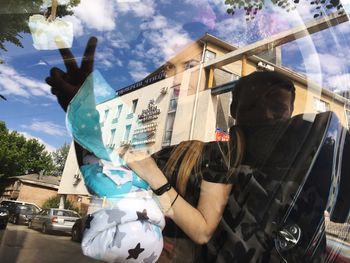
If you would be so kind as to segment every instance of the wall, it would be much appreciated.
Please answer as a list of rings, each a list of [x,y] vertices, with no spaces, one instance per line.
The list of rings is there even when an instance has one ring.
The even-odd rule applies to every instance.
[[[70,194],[85,195],[89,195],[89,194],[86,188],[83,180],[80,176],[80,180],[76,180],[73,175],[80,174],[77,161],[75,154],[74,144],[72,143],[70,148],[62,175],[58,191],[58,194]]]
[[[57,190],[49,189],[50,188],[38,187],[38,186],[26,183],[22,183],[21,187],[17,201],[22,201],[34,203],[41,207],[44,202],[49,198],[57,195]]]

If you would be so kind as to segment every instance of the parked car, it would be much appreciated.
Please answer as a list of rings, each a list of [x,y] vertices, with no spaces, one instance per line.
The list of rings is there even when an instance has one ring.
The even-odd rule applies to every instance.
[[[72,228],[71,236],[71,240],[77,242],[81,242],[82,240],[83,235],[85,227],[86,222],[90,215],[88,215],[76,220]]]
[[[15,224],[27,224],[29,220],[33,215],[38,213],[41,211],[40,207],[33,203],[30,203],[22,201],[7,200],[3,200],[0,204],[5,207],[6,207],[9,213],[9,222],[11,222]]]
[[[7,225],[9,216],[9,213],[7,209],[5,208],[7,207],[0,206],[0,229],[5,229]]]
[[[44,233],[48,233],[54,231],[62,232],[71,233],[73,225],[77,219],[80,219],[80,215],[77,212],[70,210],[54,208],[44,209],[37,214],[32,217],[28,224],[28,228],[35,228],[40,229]]]

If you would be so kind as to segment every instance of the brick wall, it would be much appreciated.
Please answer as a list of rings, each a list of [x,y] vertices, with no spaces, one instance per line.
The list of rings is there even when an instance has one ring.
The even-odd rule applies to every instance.
[[[18,201],[22,201],[31,202],[37,204],[40,208],[44,202],[49,198],[57,195],[57,190],[53,189],[46,188],[38,186],[25,183],[22,183],[22,184],[19,195],[17,199]]]

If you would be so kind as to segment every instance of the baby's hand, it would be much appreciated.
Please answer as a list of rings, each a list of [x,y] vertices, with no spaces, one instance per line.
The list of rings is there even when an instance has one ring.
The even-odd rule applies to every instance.
[[[55,67],[50,70],[50,76],[46,78],[46,82],[52,87],[51,92],[56,96],[58,101],[62,108],[66,111],[69,104],[72,99],[76,94],[86,79],[93,70],[94,56],[97,43],[97,39],[95,37],[91,37],[88,42],[86,47],[80,68],[74,56],[69,49],[59,49],[65,64],[67,71],[65,72],[60,69]]]

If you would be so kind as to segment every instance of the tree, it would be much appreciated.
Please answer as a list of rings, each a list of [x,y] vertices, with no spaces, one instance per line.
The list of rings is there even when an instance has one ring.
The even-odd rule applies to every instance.
[[[60,203],[60,198],[58,195],[49,198],[43,203],[42,207],[43,209],[54,208],[58,208]],[[79,209],[71,200],[67,199],[65,201],[64,208],[67,209],[75,211],[78,213],[80,213],[80,211]]]
[[[234,15],[236,11],[240,10],[244,10],[246,18],[246,20],[250,20],[254,18],[258,12],[262,9],[265,3],[265,0],[225,0],[225,5],[229,6],[226,13]],[[330,12],[335,10],[340,13],[344,12],[342,5],[339,0],[306,0],[310,5],[314,7],[313,11],[314,15],[314,18],[329,14]],[[293,5],[289,0],[269,0],[274,4],[281,8],[286,10],[288,12],[295,8],[294,4],[299,4],[300,0],[295,0]]]
[[[34,14],[39,14],[44,12],[40,8],[42,4],[42,0],[5,0],[0,2],[0,22],[0,49],[7,51],[4,45],[5,42],[8,41],[19,47],[24,48],[20,40],[22,38],[21,33],[29,33],[30,31],[28,25],[29,17]],[[71,15],[74,13],[71,11],[72,7],[77,6],[80,2],[80,0],[70,0],[70,3],[66,6],[59,6],[57,10],[57,16],[62,17],[66,15]]]
[[[52,157],[55,167],[54,172],[53,170],[53,175],[59,176],[62,175],[70,147],[70,145],[66,143],[64,143],[64,145],[59,148],[54,152],[52,153]]]
[[[31,173],[38,173],[42,171],[46,174],[48,174],[55,168],[50,154],[45,150],[45,146],[34,139],[27,139],[22,135],[15,131],[10,132],[6,127],[5,122],[0,122],[0,174],[4,177],[16,176]]]

